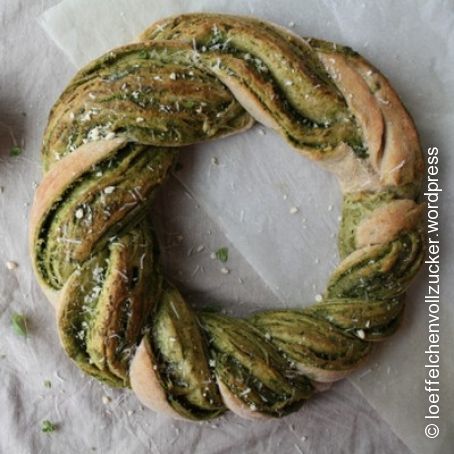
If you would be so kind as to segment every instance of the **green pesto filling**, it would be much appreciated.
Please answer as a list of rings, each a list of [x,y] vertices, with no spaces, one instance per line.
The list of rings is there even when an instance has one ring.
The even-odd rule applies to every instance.
[[[103,175],[106,170],[116,166],[116,164],[122,160],[124,156],[130,152],[132,145],[128,145],[117,152],[115,157],[110,157],[94,166],[71,183],[62,193],[52,206],[42,222],[36,244],[36,249],[35,253],[37,258],[36,262],[40,273],[44,281],[54,289],[60,289],[63,283],[56,284],[52,278],[45,262],[43,258],[45,249],[49,246],[47,243],[49,230],[56,218],[60,208],[66,204],[68,199],[76,189],[86,184],[97,180],[96,174],[100,171]]]
[[[147,224],[145,223],[124,236],[87,262],[71,275],[61,297],[61,309],[58,322],[62,343],[67,353],[88,374],[119,386],[127,386],[129,382],[128,376],[129,364],[134,351],[140,340],[143,328],[160,292],[160,281],[154,258],[145,256],[147,250],[152,248]]]
[[[91,327],[96,306],[103,289],[103,284],[109,268],[108,252],[98,255],[83,265],[80,270],[72,275],[67,284],[63,306],[58,321],[61,342],[68,356],[86,373],[111,386],[118,387],[125,387],[125,382],[113,374],[107,369],[101,369],[93,364],[86,350],[87,346],[86,342],[87,334]]]
[[[355,154],[362,159],[368,156],[367,149],[362,139],[354,118],[349,115],[348,122],[342,121],[321,122],[310,118],[302,113],[300,109],[289,101],[280,83],[263,62],[261,67],[257,67],[256,60],[261,60],[252,54],[246,61],[249,67],[257,72],[263,81],[273,86],[273,110],[269,108],[259,89],[252,84],[224,62],[219,65],[217,70],[225,73],[230,77],[235,77],[253,93],[259,100],[263,109],[273,117],[281,127],[286,138],[291,144],[297,148],[309,147],[321,151],[335,147],[339,142],[344,141],[351,146]],[[229,55],[243,59],[246,55],[243,51],[229,49]],[[291,125],[284,126],[282,115]],[[303,137],[299,138],[297,134]],[[303,129],[304,133],[300,134]]]
[[[345,332],[335,329],[329,322],[311,317],[305,311],[283,310],[281,311],[268,311],[260,313],[251,318],[251,322],[266,334],[274,345],[290,359],[301,364],[327,370],[340,370],[351,369],[369,352],[370,346],[360,340],[345,336]]]
[[[128,165],[126,171],[117,177],[121,180],[117,187],[121,189],[121,185],[136,184],[131,172],[138,174],[137,179],[141,173],[150,174],[149,186],[157,178],[156,184],[164,174],[175,156],[175,152],[156,150],[150,150],[146,147],[130,144],[115,153],[115,155],[95,165],[67,187],[44,218],[39,231],[36,253],[38,268],[43,279],[52,288],[59,289],[80,262],[71,257],[72,252],[77,245],[62,243],[63,247],[54,237],[59,238],[59,230],[65,225],[76,231],[78,238],[87,240],[85,231],[91,228],[78,223],[73,218],[78,202],[91,188],[95,188],[105,180],[109,182],[112,176],[119,172],[120,166]],[[120,219],[109,227],[107,231],[103,231],[104,226],[98,222],[96,233],[102,237],[92,239],[95,252],[104,246],[109,238],[135,224],[146,214],[143,205],[146,200],[127,207],[123,206],[113,199],[111,205],[105,205],[102,198],[104,195],[94,191],[94,197],[90,202],[90,209],[101,216],[102,212],[106,207],[110,216],[114,213],[119,213]],[[126,191],[121,197],[129,196]],[[86,251],[87,255],[93,251]]]
[[[340,269],[334,272],[328,284],[327,293],[327,298],[345,298],[378,299],[390,299],[398,297],[405,292],[411,280],[419,269],[424,257],[424,248],[423,239],[420,232],[409,232],[401,235],[395,240],[383,246],[373,247],[345,270]]]
[[[250,371],[234,358],[230,356],[215,353],[216,363],[216,372],[219,378],[226,387],[252,411],[257,411],[275,417],[281,417],[298,410],[307,398],[310,387],[307,380],[301,376],[297,377],[296,374],[293,382],[294,389],[291,391],[287,390],[283,392],[275,390],[267,386],[261,381]]]
[[[274,345],[270,342],[249,322],[204,312],[201,316],[201,321],[208,334],[210,349],[216,362],[215,366],[216,374],[221,381],[241,400],[253,411],[258,411],[277,416],[293,409],[303,400],[308,398],[312,393],[312,388],[308,379],[300,375],[278,351]]]
[[[310,48],[302,46],[293,39],[289,39],[272,27],[260,23],[271,35],[285,41],[286,45],[290,46],[295,54],[304,61],[310,71],[306,74],[298,73],[304,77],[309,90],[322,90],[323,99],[327,102],[316,108],[330,113],[331,119],[311,117],[309,112],[313,112],[313,108],[307,107],[307,115],[302,114],[308,101],[299,99],[298,104],[285,94],[285,82],[286,68],[280,68],[275,55],[269,54],[259,40],[255,40],[253,31],[245,32],[241,30],[238,34],[235,29],[222,21],[219,28],[215,23],[210,31],[204,22],[211,19],[206,16],[200,18],[194,17],[184,18],[182,22],[165,27],[165,31],[151,33],[150,38],[157,40],[177,39],[181,40],[188,39],[191,35],[185,32],[188,24],[195,26],[200,22],[204,25],[205,34],[195,36],[193,44],[196,51],[202,52],[202,62],[204,53],[208,52],[208,61],[216,61],[218,71],[224,66],[228,75],[239,79],[259,98],[263,107],[279,122],[279,110],[284,113],[293,124],[294,131],[285,128],[285,133],[289,141],[296,147],[310,147],[322,149],[329,145],[334,146],[341,141],[348,143],[359,157],[363,158],[367,157],[367,150],[363,142],[354,118],[347,111],[346,103]],[[273,85],[277,104],[281,107],[270,110],[258,91],[231,68],[225,67],[226,63],[222,58],[222,54],[241,59],[266,82]],[[300,140],[293,133],[305,128],[307,139]],[[344,125],[347,117],[351,123],[351,131]],[[215,52],[214,56],[210,57],[211,52]],[[221,59],[215,56],[221,54]],[[310,141],[310,136],[315,136]]]
[[[199,326],[199,322],[196,316],[175,288],[165,288],[157,311],[153,317],[152,336],[153,340],[152,346],[158,365],[158,372],[165,390],[169,404],[179,413],[187,418],[197,420],[214,418],[223,412],[225,408],[220,397],[213,372],[209,365],[207,345]]]
[[[160,43],[131,45],[99,59],[78,73],[54,106],[46,133],[43,154],[47,167],[55,159],[51,152],[60,157],[80,146],[87,139],[91,140],[90,134],[125,136],[128,140],[156,146],[177,146],[194,143],[242,129],[250,123],[250,117],[231,95],[229,91],[212,75],[194,68],[191,50],[184,46],[180,49],[159,48]],[[119,112],[115,105],[117,101],[130,101],[128,106],[123,105]],[[195,109],[184,107],[192,104],[196,107],[197,116],[192,114]],[[87,111],[84,100],[94,106]],[[156,80],[164,80],[168,82],[161,86]],[[124,79],[124,83],[120,86],[113,83]],[[142,79],[138,88],[137,78]],[[143,58],[144,52],[148,54],[148,58]],[[91,90],[101,95],[92,95]],[[67,120],[71,114],[73,121]]]
[[[341,258],[344,258],[356,249],[355,237],[357,228],[362,221],[376,209],[389,203],[390,202],[399,198],[397,194],[392,190],[375,193],[371,192],[347,193],[344,197],[342,208],[342,219],[339,232],[338,241],[338,246]]]

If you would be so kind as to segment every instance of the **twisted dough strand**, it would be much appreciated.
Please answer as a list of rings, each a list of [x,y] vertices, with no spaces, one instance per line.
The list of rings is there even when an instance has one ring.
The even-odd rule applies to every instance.
[[[113,386],[130,386],[146,406],[179,418],[194,419],[214,418],[227,408],[247,418],[278,417],[298,408],[321,385],[347,376],[366,359],[373,341],[381,341],[395,331],[403,314],[405,291],[422,263],[425,243],[420,226],[422,207],[415,202],[421,182],[422,161],[418,137],[413,122],[385,77],[351,49],[319,40],[301,38],[277,26],[250,18],[208,14],[191,14],[164,19],[145,31],[138,42],[113,50],[79,71],[52,108],[43,143],[44,179],[38,189],[31,215],[30,242],[34,268],[40,284],[56,308],[60,339],[67,353],[85,372]],[[303,309],[260,312],[243,321],[218,314],[196,313],[159,271],[157,244],[145,215],[154,191],[166,180],[181,146],[238,133],[250,127],[255,120],[277,130],[294,149],[337,174],[345,199],[338,247],[342,260],[330,278],[323,301]]]

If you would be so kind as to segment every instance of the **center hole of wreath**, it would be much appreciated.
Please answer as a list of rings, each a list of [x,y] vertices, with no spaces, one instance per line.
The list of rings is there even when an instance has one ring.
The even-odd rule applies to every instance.
[[[202,307],[227,310],[229,314],[242,315],[258,309],[308,306],[324,291],[329,274],[339,261],[337,250],[337,238],[342,197],[335,177],[294,151],[274,132],[258,124],[252,130],[237,136],[189,148],[181,152],[176,170],[157,196],[153,209],[153,222],[157,230],[161,248],[161,258],[166,276],[177,285],[190,302]],[[228,248],[228,259],[224,264],[215,256],[216,250]]]

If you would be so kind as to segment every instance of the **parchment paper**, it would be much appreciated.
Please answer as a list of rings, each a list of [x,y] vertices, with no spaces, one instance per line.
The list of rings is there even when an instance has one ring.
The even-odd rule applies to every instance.
[[[191,424],[172,421],[143,408],[127,391],[114,392],[87,378],[62,353],[56,334],[54,312],[37,286],[29,263],[27,245],[27,215],[36,185],[41,178],[39,149],[50,106],[75,70],[38,25],[36,18],[59,0],[1,0],[0,5],[0,60],[2,64],[0,79],[0,262],[15,261],[18,267],[11,270],[1,266],[0,278],[0,452],[17,454],[54,453],[76,454],[93,452],[110,454],[139,453],[219,453],[242,452],[260,453],[293,452],[309,454],[367,452],[379,451],[406,454],[410,452],[384,421],[347,381],[328,394],[310,402],[305,411],[269,424],[249,424],[231,416],[211,424]],[[249,302],[272,302],[275,297],[200,206],[176,180],[171,180],[156,201],[155,210],[161,225],[162,250],[166,271],[196,304],[223,304],[227,311],[248,312],[251,308]],[[29,333],[26,339],[16,335],[11,325],[11,316],[16,312],[25,314]],[[229,246],[229,275],[220,274],[221,264],[209,256],[220,246]],[[49,420],[56,424],[56,431],[48,434],[40,431],[43,420]],[[16,143],[25,149],[20,156],[10,156],[10,149]],[[46,379],[51,388],[43,385]]]
[[[312,303],[315,294],[322,292],[326,278],[336,262],[335,239],[340,195],[333,178],[290,151],[274,133],[257,128],[249,133],[184,152],[183,169],[177,176],[191,198],[174,182],[157,203],[167,263],[194,302],[210,303],[212,298],[234,313],[246,313],[259,307],[295,306]],[[304,410],[282,421],[258,424],[241,421],[231,415],[212,424],[191,425],[173,422],[142,409],[128,393],[108,391],[79,374],[60,351],[50,311],[44,312],[44,299],[34,283],[28,266],[24,265],[18,271],[2,275],[0,291],[2,332],[7,332],[10,313],[27,305],[33,337],[21,344],[9,333],[0,340],[0,352],[8,352],[1,365],[0,407],[15,411],[2,419],[0,452],[59,452],[69,441],[68,452],[87,452],[94,446],[98,452],[305,452],[408,452],[346,381],[309,403]],[[445,174],[449,175],[452,114],[447,101],[452,97],[453,9],[448,3],[382,2],[378,5],[350,2],[281,1],[177,2],[66,0],[42,16],[41,24],[77,67],[115,45],[128,42],[150,22],[165,15],[194,10],[221,11],[258,15],[284,25],[294,22],[297,33],[327,38],[350,45],[374,62],[390,78],[418,123],[424,146],[435,145],[442,149]],[[452,265],[448,260],[452,247],[446,240],[443,245],[444,266],[443,323],[442,434],[438,440],[429,442],[423,435],[423,418],[427,404],[423,389],[427,320],[423,297],[425,289],[425,271],[408,296],[407,319],[401,333],[379,350],[379,354],[352,380],[392,428],[415,453],[451,453],[452,439],[452,388],[447,382],[453,370],[450,331],[453,318],[448,281]],[[3,46],[16,52],[2,75],[11,91],[0,91],[2,104],[9,105],[18,100],[32,112],[46,112],[72,72],[61,57],[45,49],[45,41],[33,27],[28,2],[10,2],[10,13],[15,20]],[[40,129],[46,115],[40,115],[41,122],[25,121],[34,145],[32,160],[23,156],[14,164],[4,157],[0,182],[5,188],[0,213],[3,234],[0,252],[4,261],[15,257],[26,260],[26,206],[33,192],[32,179],[39,180],[38,153]],[[232,252],[230,275],[219,275],[219,266],[209,258],[210,252],[227,244]],[[450,239],[453,224],[449,183],[446,178],[442,204],[444,238]],[[61,430],[46,439],[35,429],[41,419],[52,416],[61,422]],[[38,76],[32,84],[29,74],[14,75],[12,68],[32,67]],[[42,380],[52,377],[53,387],[49,392],[41,388],[36,376],[42,375]],[[105,405],[101,400],[103,393],[114,399]],[[14,85],[27,88],[12,96]],[[298,207],[297,214],[289,214],[292,207]],[[219,225],[231,243],[218,230]],[[180,241],[181,230],[187,232]],[[23,125],[16,117],[13,123]]]

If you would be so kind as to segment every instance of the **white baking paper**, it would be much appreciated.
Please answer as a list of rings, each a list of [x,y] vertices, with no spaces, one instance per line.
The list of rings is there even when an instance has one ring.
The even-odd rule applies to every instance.
[[[441,149],[444,169],[453,164],[451,154],[453,113],[448,101],[452,99],[454,39],[453,33],[454,9],[448,3],[438,2],[383,1],[379,3],[292,0],[272,1],[150,1],[66,0],[42,16],[40,23],[75,65],[79,66],[112,47],[130,41],[151,22],[166,15],[189,11],[214,11],[256,15],[283,25],[294,25],[294,30],[305,36],[316,36],[350,45],[371,60],[389,77],[413,115],[420,130],[424,147],[437,146]],[[340,195],[334,179],[310,162],[296,155],[272,132],[257,128],[243,135],[200,146],[182,153],[183,171],[176,175],[194,201],[224,232],[233,245],[271,291],[263,301],[242,296],[224,304],[235,313],[266,307],[284,307],[312,304],[315,295],[322,292],[327,278],[337,261],[334,235],[337,230]],[[448,381],[454,370],[449,347],[453,345],[449,333],[453,318],[453,307],[449,300],[448,279],[453,265],[448,261],[452,246],[448,244],[453,223],[451,208],[452,195],[446,178],[441,208],[443,217],[443,289],[443,373],[441,434],[437,440],[427,440],[424,435],[424,418],[428,405],[424,387],[427,335],[427,310],[423,297],[426,290],[425,271],[409,293],[406,321],[399,334],[381,347],[370,363],[351,380],[395,432],[415,453],[449,452],[453,441],[452,423],[448,420],[453,407],[452,389]],[[278,432],[290,422],[266,423],[266,427],[253,424],[250,429],[274,437],[272,445],[263,445],[269,453],[279,438]],[[249,424],[230,417],[215,424],[219,431],[233,434],[236,423],[247,430]],[[330,399],[329,394],[307,405],[321,413],[327,411],[320,402]],[[241,286],[236,270],[232,270],[227,286]],[[191,251],[195,275],[204,274],[199,263]],[[152,416],[153,424],[166,424],[164,418]],[[306,452],[299,438],[294,450]],[[300,437],[306,432],[299,426],[295,436]],[[251,438],[255,450],[259,442],[256,436]],[[343,383],[334,393],[349,386]],[[335,419],[338,428],[342,413]],[[153,443],[144,435],[144,443]],[[194,295],[203,290],[194,288]]]

